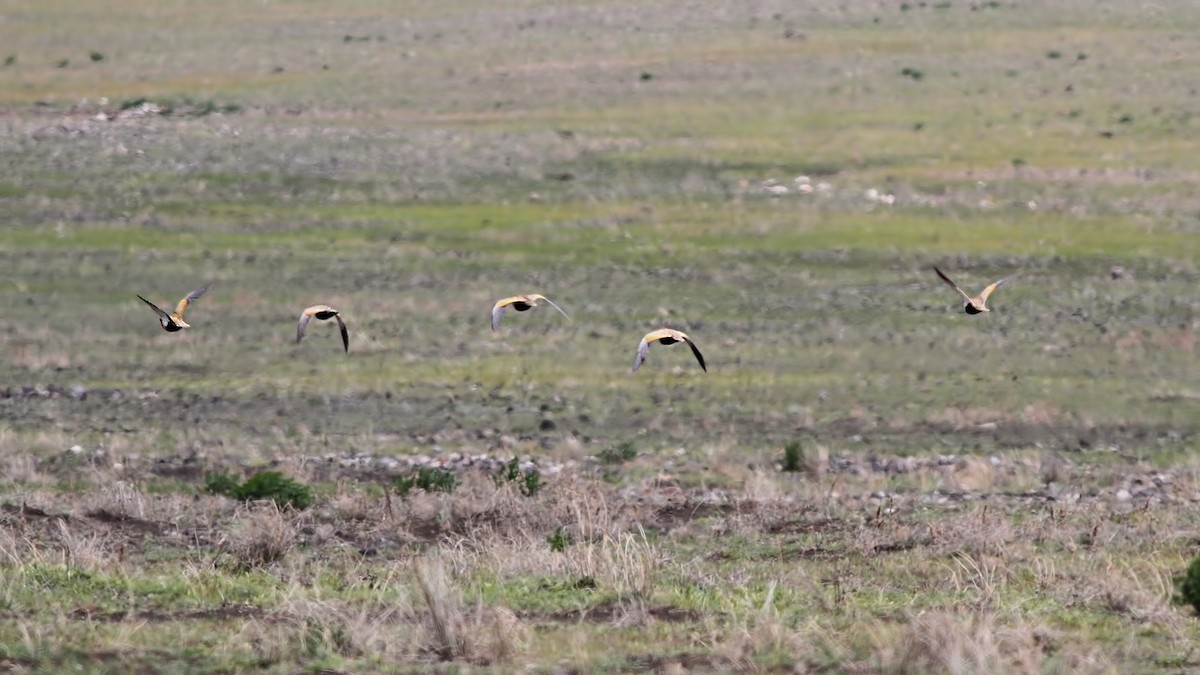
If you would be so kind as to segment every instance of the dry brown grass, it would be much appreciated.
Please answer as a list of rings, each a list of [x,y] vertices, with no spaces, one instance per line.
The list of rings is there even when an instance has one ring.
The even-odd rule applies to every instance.
[[[959,611],[938,611],[925,613],[912,617],[904,628],[895,647],[883,644],[878,647],[878,660],[885,671],[905,673],[944,673],[948,675],[964,675],[1000,672],[1017,673],[1112,673],[1120,672],[1098,646],[1087,641],[1071,641],[1056,631],[1019,618],[994,612],[964,609]]]
[[[459,592],[453,585],[441,560],[431,557],[418,557],[413,560],[413,574],[426,610],[426,624],[429,640],[425,646],[440,660],[449,661],[461,660],[490,665],[507,663],[523,652],[528,635],[521,621],[512,611],[502,607],[485,607],[480,599],[472,610],[465,608]]]
[[[260,502],[240,508],[230,524],[229,529],[218,544],[218,549],[232,557],[235,567],[242,569],[255,569],[281,562],[296,546],[299,538],[296,514],[279,509],[273,502]]]
[[[905,630],[901,644],[889,666],[903,673],[946,673],[952,675],[1001,672],[1032,673],[1040,671],[1044,657],[1037,629],[1025,623],[1004,623],[993,614],[985,612],[930,612],[913,617]]]

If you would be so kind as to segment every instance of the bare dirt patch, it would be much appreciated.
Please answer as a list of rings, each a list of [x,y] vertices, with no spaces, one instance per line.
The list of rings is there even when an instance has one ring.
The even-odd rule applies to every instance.
[[[698,611],[668,606],[640,607],[635,603],[612,600],[581,609],[547,614],[529,613],[521,615],[523,619],[534,622],[573,623],[585,622],[600,623],[626,623],[633,621],[648,619],[672,623],[699,621],[703,615]]]
[[[83,606],[71,612],[67,615],[74,620],[113,622],[136,620],[160,622],[179,621],[221,621],[251,618],[261,618],[268,615],[262,608],[246,605],[230,605],[216,608],[174,612],[170,612],[151,610],[133,611],[97,612]]]

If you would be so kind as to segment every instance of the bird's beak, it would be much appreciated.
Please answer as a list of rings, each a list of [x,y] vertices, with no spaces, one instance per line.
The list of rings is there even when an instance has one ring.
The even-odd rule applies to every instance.
[[[177,321],[178,325],[182,328],[190,328],[190,325],[182,321]]]

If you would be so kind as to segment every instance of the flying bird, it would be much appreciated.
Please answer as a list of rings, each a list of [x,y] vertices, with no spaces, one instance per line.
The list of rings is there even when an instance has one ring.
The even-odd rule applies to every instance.
[[[178,303],[174,311],[169,315],[153,303],[139,295],[137,297],[147,304],[158,316],[162,328],[168,332],[175,332],[191,326],[183,320],[184,313],[190,302],[194,301],[206,293],[211,286],[211,282],[190,293]]]
[[[974,297],[970,296],[959,287],[945,274],[936,266],[934,266],[935,271],[944,282],[955,289],[964,299],[964,311],[968,314],[975,314],[992,311],[986,305],[986,301],[997,288],[1013,276],[1011,276],[1001,279],[985,287],[979,295]]]
[[[493,331],[498,331],[500,321],[508,307],[519,312],[523,312],[537,306],[541,300],[556,308],[555,309],[570,321],[570,318],[561,308],[544,296],[539,294],[529,294],[509,297],[496,301],[491,314],[491,325]]]
[[[326,320],[332,318],[336,319],[341,335],[344,349],[348,354],[348,333],[347,328],[338,310],[323,304],[318,304],[305,309],[299,319],[296,336],[296,343],[300,342],[304,336],[307,327],[311,319]]]
[[[640,341],[633,365],[633,370],[635,374],[647,357],[651,343],[656,341],[664,345],[670,345],[680,342],[686,342],[695,356],[703,371],[707,371],[705,360],[700,352],[689,336],[681,331],[667,328],[663,328],[647,333]]]

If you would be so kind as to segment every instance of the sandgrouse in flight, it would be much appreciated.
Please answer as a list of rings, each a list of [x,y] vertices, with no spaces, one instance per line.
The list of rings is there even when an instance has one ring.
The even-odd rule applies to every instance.
[[[634,361],[632,370],[635,374],[647,357],[650,345],[656,341],[664,345],[671,345],[680,342],[686,342],[695,356],[703,371],[707,371],[705,361],[701,353],[688,335],[681,331],[668,328],[663,328],[647,333],[640,341]]]
[[[968,314],[977,314],[992,311],[986,307],[986,302],[992,293],[1001,285],[1011,278],[1011,276],[1001,279],[985,287],[978,296],[972,297],[965,292],[937,267],[934,266],[935,271],[944,282],[954,288],[964,299],[964,311]]]
[[[508,297],[500,300],[495,303],[491,313],[491,325],[493,331],[497,331],[506,309],[510,307],[515,311],[523,312],[537,306],[540,301],[544,301],[555,308],[560,313],[570,321],[570,318],[560,307],[541,294],[530,294]]]
[[[158,315],[161,326],[166,332],[175,332],[191,326],[183,320],[184,313],[189,304],[203,295],[211,287],[211,282],[193,291],[180,301],[172,313],[168,314],[153,303],[141,296],[136,296],[144,302]]]
[[[297,328],[296,340],[297,344],[302,340],[309,322],[314,318],[321,320],[336,319],[339,327],[344,349],[348,354],[348,331],[339,311],[327,305],[320,304],[307,307],[300,316]]]

